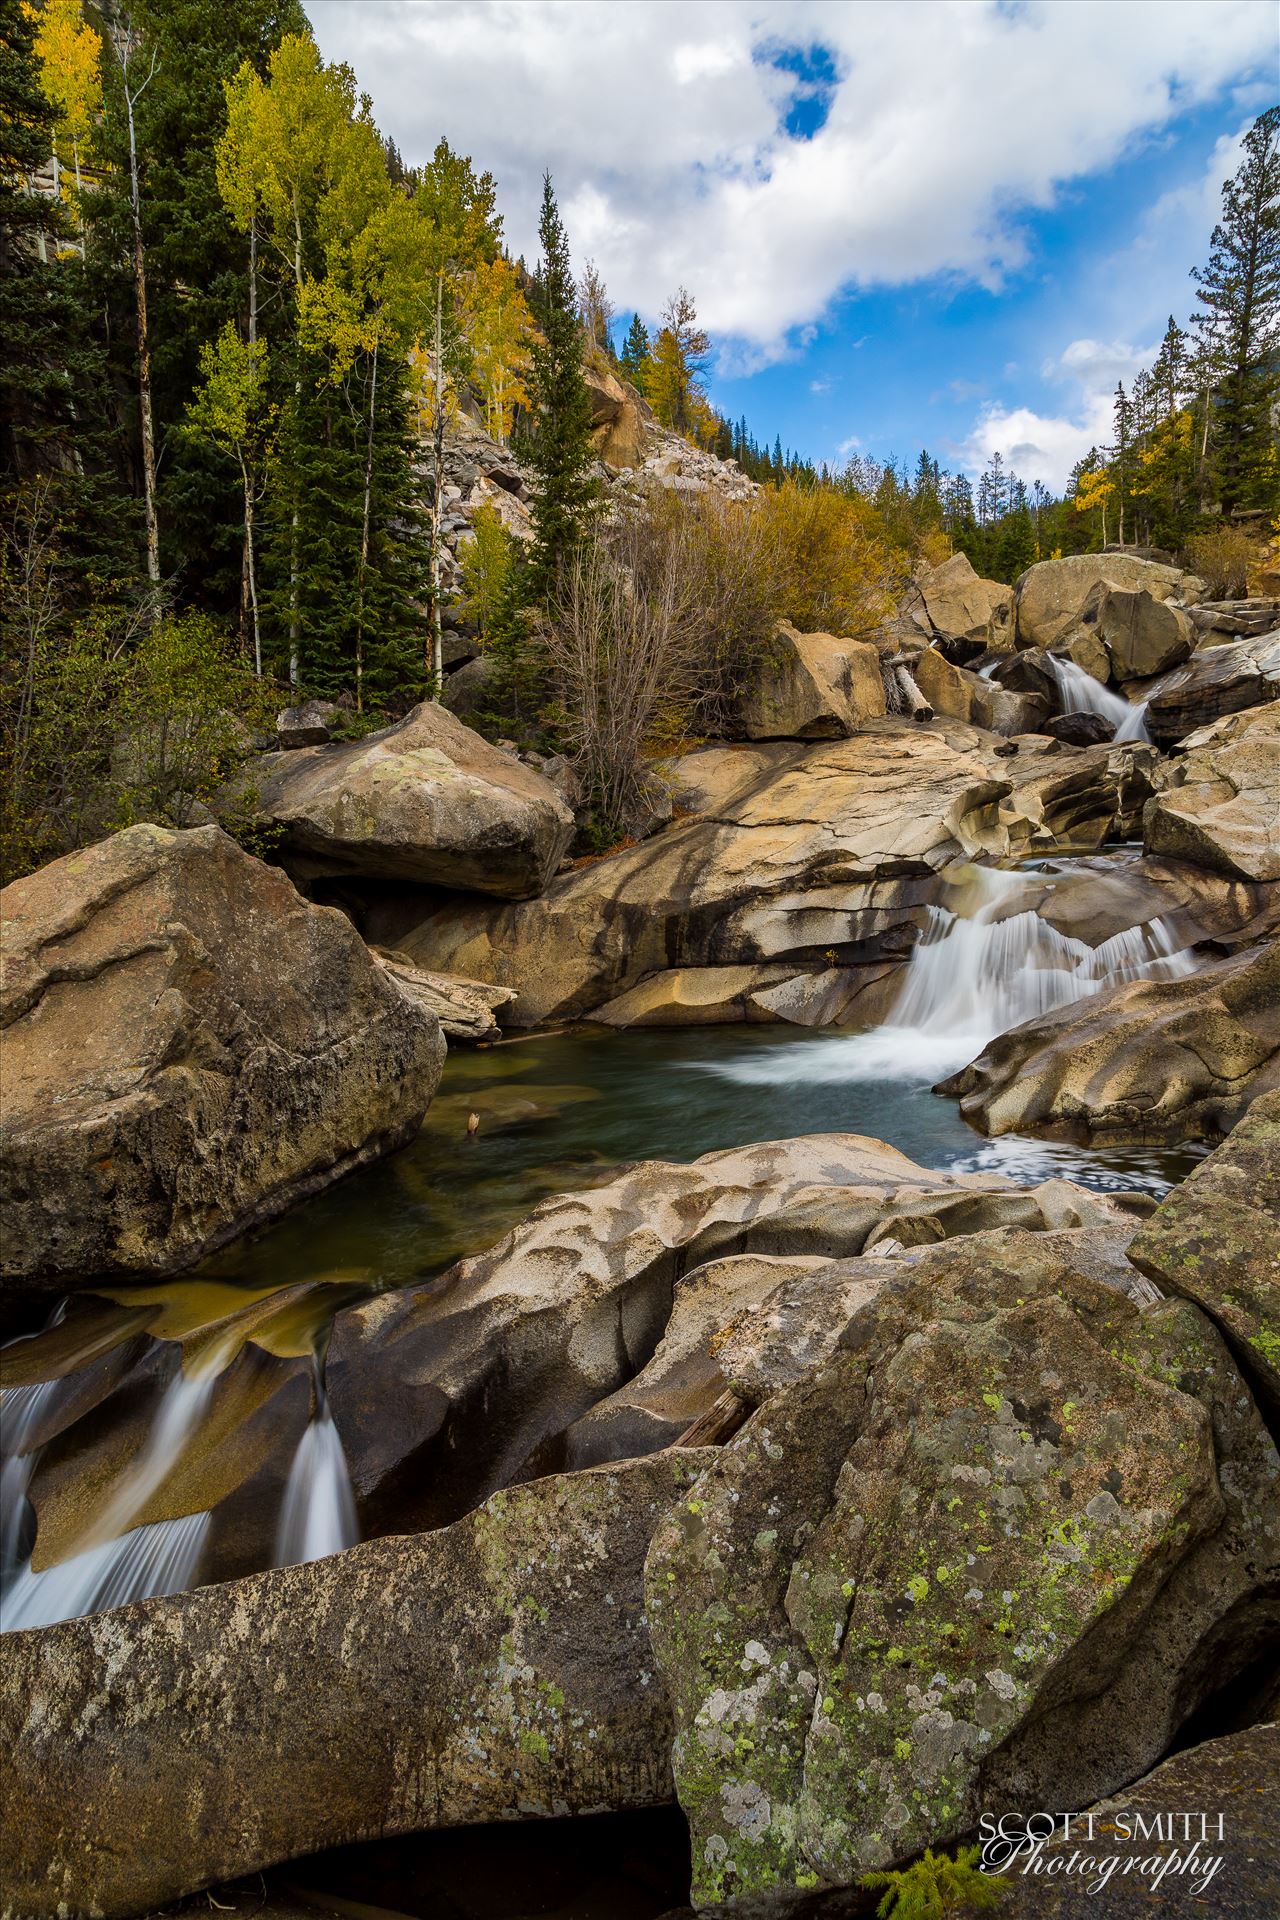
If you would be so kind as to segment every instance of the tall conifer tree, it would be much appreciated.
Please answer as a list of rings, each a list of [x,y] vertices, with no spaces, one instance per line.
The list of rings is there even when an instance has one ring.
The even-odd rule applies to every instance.
[[[535,288],[534,310],[541,336],[533,345],[531,388],[535,412],[531,456],[536,475],[532,507],[535,537],[532,565],[535,589],[543,595],[552,589],[561,564],[582,538],[599,505],[599,488],[591,473],[591,404],[583,376],[584,339],[577,311],[577,291],[571,265],[568,240],[548,172],[545,176],[539,230],[541,257]]]

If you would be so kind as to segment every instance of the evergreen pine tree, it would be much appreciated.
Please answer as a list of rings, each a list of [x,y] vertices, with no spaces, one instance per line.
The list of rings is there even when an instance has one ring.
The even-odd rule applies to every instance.
[[[643,391],[646,370],[651,360],[651,346],[648,331],[638,313],[634,313],[625,339],[619,362],[620,369],[624,377],[632,384]]]
[[[1277,482],[1273,406],[1280,387],[1280,107],[1272,107],[1259,117],[1246,137],[1244,159],[1236,174],[1223,185],[1221,217],[1213,232],[1209,262],[1192,272],[1202,310],[1194,324],[1220,369],[1211,429],[1219,448],[1217,465],[1223,511],[1272,506],[1276,502]]]
[[[591,404],[583,376],[583,342],[567,238],[548,172],[545,176],[539,230],[541,254],[534,309],[541,336],[533,345],[531,386],[534,416],[530,457],[536,476],[531,507],[535,536],[532,558],[532,583],[539,596],[551,592],[561,565],[582,538],[598,508],[599,487],[591,475]]]

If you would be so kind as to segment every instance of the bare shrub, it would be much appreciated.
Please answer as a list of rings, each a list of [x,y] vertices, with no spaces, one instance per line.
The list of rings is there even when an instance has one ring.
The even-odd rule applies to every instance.
[[[592,800],[597,836],[605,841],[627,831],[644,815],[643,756],[660,718],[685,709],[695,693],[692,585],[687,536],[672,528],[656,541],[643,515],[627,513],[600,538],[577,551],[565,569],[542,635],[563,704],[562,731]]]

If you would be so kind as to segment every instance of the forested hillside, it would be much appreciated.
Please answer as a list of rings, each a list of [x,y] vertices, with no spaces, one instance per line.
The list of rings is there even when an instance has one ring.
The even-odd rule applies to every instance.
[[[676,739],[713,735],[782,618],[853,634],[883,618],[914,565],[963,551],[981,576],[1009,583],[1037,559],[1123,543],[1184,551],[1220,591],[1238,589],[1277,504],[1276,402],[1280,386],[1280,109],[1259,117],[1223,204],[1186,330],[1172,318],[1155,365],[1116,400],[1114,442],[1081,462],[1064,499],[995,458],[976,482],[922,451],[912,465],[856,458],[834,471],[719,415],[709,396],[712,345],[684,286],[667,297],[658,329],[618,316],[594,263],[577,264],[548,178],[535,264],[513,258],[504,238],[500,181],[444,141],[416,168],[382,137],[356,74],[321,60],[299,0],[4,1],[0,175],[3,629],[4,871],[12,875],[133,819],[192,822],[286,697],[337,701],[347,732],[367,730],[442,688],[446,631],[475,631],[491,659],[478,724],[578,758],[596,795],[600,837],[624,831],[645,752]],[[754,487],[619,493],[597,438],[588,378],[619,381],[640,414],[742,472]],[[469,421],[530,478],[529,540],[486,510],[457,527],[446,452]],[[599,642],[623,613],[626,667]]]

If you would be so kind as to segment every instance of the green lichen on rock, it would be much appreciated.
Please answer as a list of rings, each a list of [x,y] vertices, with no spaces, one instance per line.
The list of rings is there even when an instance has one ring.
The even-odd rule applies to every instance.
[[[1184,1672],[1234,1609],[1254,1606],[1276,1546],[1275,1454],[1223,1346],[1205,1318],[1180,1302],[1142,1311],[1128,1298],[1072,1265],[1069,1235],[1005,1233],[929,1249],[849,1325],[842,1349],[822,1373],[766,1406],[698,1482],[694,1503],[659,1526],[647,1560],[650,1628],[676,1713],[673,1773],[693,1837],[694,1899],[704,1903],[776,1887],[839,1884],[961,1836],[1001,1790],[1046,1805],[1078,1805],[1139,1770],[1159,1753],[1186,1698]]]
[[[1279,1090],[1258,1097],[1221,1146],[1163,1202],[1138,1233],[1129,1253],[1133,1263],[1165,1289],[1195,1301],[1221,1326],[1253,1388],[1273,1411],[1280,1411],[1280,1094]]]

